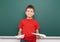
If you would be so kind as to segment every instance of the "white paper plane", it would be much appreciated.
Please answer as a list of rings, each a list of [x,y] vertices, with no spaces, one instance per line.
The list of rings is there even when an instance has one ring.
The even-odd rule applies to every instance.
[[[40,37],[45,37],[47,36],[43,34],[33,33],[31,34],[42,36]]]
[[[16,38],[24,38],[24,34],[22,35],[16,36]]]

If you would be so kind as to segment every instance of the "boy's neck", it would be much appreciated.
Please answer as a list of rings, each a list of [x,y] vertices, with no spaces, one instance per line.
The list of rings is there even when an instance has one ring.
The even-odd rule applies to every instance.
[[[27,17],[27,19],[34,19],[31,17]]]

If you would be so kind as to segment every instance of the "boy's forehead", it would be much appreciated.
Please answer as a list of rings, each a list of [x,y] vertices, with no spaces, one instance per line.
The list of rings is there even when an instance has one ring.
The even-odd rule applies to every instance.
[[[34,12],[34,9],[32,8],[27,8],[27,10],[33,10]]]

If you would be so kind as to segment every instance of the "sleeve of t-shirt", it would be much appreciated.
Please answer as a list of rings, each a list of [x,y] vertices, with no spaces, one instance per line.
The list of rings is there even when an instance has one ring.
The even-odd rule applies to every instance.
[[[39,25],[38,21],[35,21],[35,27],[36,29],[40,29],[40,25]]]
[[[23,22],[22,19],[18,25],[18,28],[21,28],[22,30],[23,26]]]

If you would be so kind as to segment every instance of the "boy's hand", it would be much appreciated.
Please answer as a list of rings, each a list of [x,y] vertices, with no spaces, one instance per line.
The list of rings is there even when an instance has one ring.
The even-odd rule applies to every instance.
[[[36,35],[36,39],[41,39],[41,36],[39,34],[41,33],[31,33],[35,35]]]
[[[41,39],[41,36],[40,35],[36,35],[37,40],[38,39]],[[35,34],[39,34],[41,33],[37,33]]]
[[[17,38],[15,39],[20,40],[22,38]]]
[[[19,40],[23,38],[24,38],[24,36],[25,34],[22,35],[20,34],[16,36],[17,38],[17,40]]]
[[[15,39],[20,40],[22,38],[17,38]],[[19,36],[18,34],[17,36]]]
[[[36,39],[40,39],[42,38],[38,35],[36,35]]]

